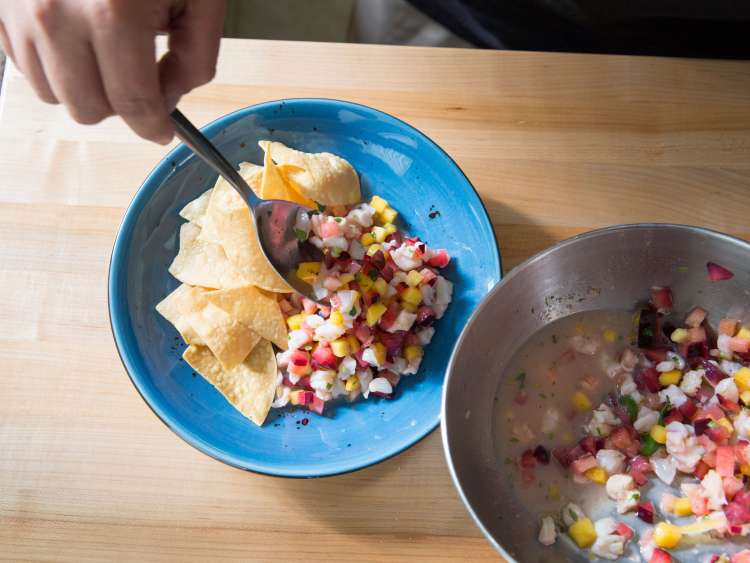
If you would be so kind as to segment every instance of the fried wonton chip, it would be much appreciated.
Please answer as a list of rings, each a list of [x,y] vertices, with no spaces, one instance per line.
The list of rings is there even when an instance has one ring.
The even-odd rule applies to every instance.
[[[290,184],[274,162],[269,148],[270,142],[266,141],[261,141],[261,147],[265,151],[263,172],[261,186],[261,198],[270,200],[273,199],[290,201],[304,205],[312,209],[316,208],[315,202],[305,197]],[[300,170],[295,167],[294,170]]]
[[[202,228],[203,226],[204,219],[209,202],[212,191],[210,188],[197,198],[188,203],[179,213],[180,216]]]
[[[220,308],[225,311],[234,319],[247,326],[265,339],[269,340],[281,349],[286,350],[288,345],[287,328],[276,298],[250,285],[244,287],[203,293],[201,299]]]
[[[221,246],[211,242],[199,240],[200,227],[190,222],[182,224],[180,231],[179,251],[169,268],[169,272],[182,283],[210,288],[223,289],[247,285],[249,281],[244,279],[230,261]]]
[[[241,277],[248,282],[242,285],[251,284],[273,292],[291,292],[292,290],[271,266],[261,249],[253,219],[242,198],[228,184],[217,184],[212,195],[207,217],[215,226],[221,246],[225,249],[227,257]]]
[[[185,350],[183,357],[191,366],[220,391],[227,400],[239,411],[259,426],[263,424],[273,402],[276,385],[277,370],[276,361],[271,343],[265,340],[261,340],[242,363],[230,370],[225,370],[207,347],[191,345]]]
[[[172,324],[188,344],[204,345],[205,344],[200,337],[195,331],[187,318],[187,314],[194,309],[200,295],[208,291],[203,288],[190,286],[185,284],[181,284],[158,304],[156,306],[156,310],[168,321]]]
[[[243,362],[250,352],[260,340],[260,335],[251,330],[248,326],[236,320],[229,313],[209,302],[201,309],[186,316],[187,321],[221,364],[223,368],[228,370]]]
[[[287,177],[301,194],[307,198],[326,205],[345,205],[357,203],[361,198],[359,177],[349,162],[339,156],[329,153],[306,153],[292,149],[278,142],[262,141],[258,143],[267,153],[269,145],[273,159],[277,164],[295,166],[297,170],[288,169]]]

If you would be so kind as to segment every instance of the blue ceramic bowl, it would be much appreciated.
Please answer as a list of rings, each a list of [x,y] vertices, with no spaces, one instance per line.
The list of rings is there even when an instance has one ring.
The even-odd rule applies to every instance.
[[[125,215],[114,245],[109,274],[109,309],[112,329],[120,356],[137,390],[161,420],[183,439],[201,451],[232,466],[261,473],[291,477],[319,477],[353,471],[383,460],[408,448],[438,426],[443,381],[451,350],[471,312],[501,277],[500,258],[492,226],[476,192],[453,160],[426,136],[400,120],[371,108],[346,102],[322,99],[294,99],[251,106],[221,118],[202,129],[231,162],[263,162],[258,139],[273,139],[307,152],[329,151],[347,159],[360,174],[364,199],[379,193],[400,212],[401,227],[437,248],[446,248],[453,257],[445,275],[455,283],[454,301],[436,327],[437,331],[418,374],[403,379],[393,400],[378,399],[338,405],[323,417],[300,410],[273,410],[261,429],[245,418],[180,358],[185,347],[174,328],[155,312],[154,306],[179,284],[166,271],[178,248],[179,209],[213,184],[216,176],[182,144],[161,161],[143,183]]]

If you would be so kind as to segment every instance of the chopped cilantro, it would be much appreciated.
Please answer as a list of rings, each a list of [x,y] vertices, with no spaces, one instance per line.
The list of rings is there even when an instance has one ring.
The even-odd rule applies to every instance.
[[[547,399],[547,395],[543,393],[539,393],[539,396],[543,399]]]
[[[672,408],[671,402],[670,401],[668,397],[666,401],[660,410],[659,415],[658,424],[662,425],[664,421],[664,419],[667,414]]]
[[[638,411],[638,407],[634,399],[630,395],[625,395],[620,398],[620,402],[625,408],[631,421],[634,422],[637,418]]]
[[[643,456],[649,457],[655,453],[662,445],[656,442],[650,434],[644,434],[642,437],[642,442],[640,452]]]
[[[332,383],[327,383],[326,385],[326,389],[328,390],[332,389],[333,385]]]
[[[514,378],[518,385],[519,389],[523,389],[525,387],[526,377],[526,372],[524,371],[520,371]]]
[[[679,273],[687,273],[688,271],[688,267],[683,265],[677,267],[676,270]]]
[[[316,205],[319,212],[322,213],[325,211],[325,206],[317,202],[316,201]]]
[[[330,252],[331,254],[334,258],[338,258],[341,254],[342,253],[342,249],[338,247],[333,247]]]
[[[356,316],[356,306],[353,306],[349,312],[349,316],[353,317]]]
[[[571,518],[573,521],[577,521],[578,520],[578,516],[574,510],[570,509],[569,510],[569,514]]]
[[[294,228],[294,232],[295,236],[299,241],[304,242],[308,237],[308,233],[307,233],[303,230],[296,228]]]
[[[510,440],[513,443],[515,443],[519,442],[519,439],[515,437],[511,437]]]
[[[341,223],[343,220],[343,218],[339,217],[335,217],[335,221],[338,223]]]
[[[371,268],[368,273],[369,278],[374,281],[378,279],[378,273],[377,269],[373,268]]]
[[[557,335],[553,334],[551,337],[552,343],[555,344],[558,342],[558,338]]]
[[[646,327],[642,329],[642,335],[646,336],[647,337],[653,337],[653,332],[651,328],[650,327]]]

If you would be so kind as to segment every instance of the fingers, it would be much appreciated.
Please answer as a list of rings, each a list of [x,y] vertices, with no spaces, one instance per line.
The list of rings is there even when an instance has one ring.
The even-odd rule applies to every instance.
[[[35,45],[31,40],[23,38],[21,33],[12,38],[0,20],[0,43],[3,49],[19,69],[26,77],[40,99],[51,104],[59,103],[51,88],[46,76]]]
[[[220,41],[223,29],[225,4],[223,1],[209,0],[184,0],[180,15],[170,23],[169,50],[159,63],[159,70],[163,93],[168,103],[176,105],[179,97],[196,87],[209,82],[214,76]]]
[[[141,137],[166,145],[172,138],[173,132],[159,84],[158,68],[155,61],[154,35],[152,30],[145,27],[127,24],[121,25],[117,23],[113,25],[103,25],[101,29],[94,30],[93,45],[105,92],[111,108]]]

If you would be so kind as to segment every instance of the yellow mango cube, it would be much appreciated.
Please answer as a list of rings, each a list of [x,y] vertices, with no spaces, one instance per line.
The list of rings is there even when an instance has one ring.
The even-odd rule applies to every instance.
[[[667,439],[667,435],[666,428],[662,425],[657,424],[652,427],[649,433],[652,438],[656,442],[660,444],[666,444]]]
[[[677,385],[680,381],[682,377],[682,371],[674,369],[670,371],[661,373],[659,376],[659,382],[662,386]]]
[[[363,291],[367,291],[372,288],[374,281],[368,276],[360,272],[356,274],[355,278],[358,284]]]
[[[402,309],[410,313],[416,313],[418,306],[411,303],[406,302],[402,302]]]
[[[308,283],[312,283],[315,279],[321,268],[321,264],[318,262],[301,262],[298,266],[296,273],[297,277],[302,280]]]
[[[371,349],[373,350],[375,357],[376,361],[379,365],[383,365],[386,360],[386,349],[384,345],[380,342],[376,342],[371,345]]]
[[[397,230],[396,226],[392,223],[385,223],[383,226],[384,230],[385,228],[386,234],[387,236],[395,233]]]
[[[359,389],[360,383],[357,374],[351,376],[346,380],[345,385],[346,392],[350,392]]]
[[[549,499],[554,500],[558,500],[560,497],[560,490],[558,485],[553,483],[554,484],[550,484],[547,491],[547,495]]]
[[[605,484],[607,480],[607,475],[603,468],[599,467],[594,467],[583,473],[587,478],[593,482],[600,484]]]
[[[671,333],[670,339],[674,342],[678,344],[684,343],[689,337],[689,333],[686,329],[682,328],[678,328]]]
[[[383,227],[375,226],[371,230],[374,240],[378,243],[383,243],[387,237],[387,233]]]
[[[350,353],[353,354],[359,350],[361,346],[360,342],[355,335],[347,335],[346,338],[349,345]]]
[[[376,195],[371,198],[369,205],[374,208],[377,213],[381,213],[389,206],[388,202],[379,196]]]
[[[671,549],[677,546],[681,538],[682,533],[679,527],[668,522],[659,522],[654,530],[653,540],[656,545],[661,548]]]
[[[378,277],[375,281],[372,287],[381,297],[385,296],[389,286],[387,282],[381,277]]]
[[[300,329],[303,322],[305,318],[305,315],[300,313],[301,314],[296,314],[291,316],[286,319],[286,323],[290,330],[295,330]]]
[[[366,317],[366,321],[369,326],[374,326],[380,319],[387,309],[386,306],[381,303],[374,303],[367,308]]]
[[[333,324],[337,326],[343,326],[344,322],[343,314],[339,311],[332,311],[329,317],[329,321]]]
[[[750,339],[750,329],[747,329],[749,328],[743,326],[738,332],[736,336],[738,338],[746,339]]]
[[[377,213],[378,219],[383,223],[393,223],[398,215],[398,212],[389,206],[383,210]]]
[[[734,376],[734,380],[736,384],[741,391],[750,391],[750,368],[746,367],[742,367],[736,372]]]
[[[582,412],[585,411],[590,410],[592,406],[590,399],[581,391],[577,391],[572,398],[572,402],[575,409]]]
[[[421,283],[423,278],[421,274],[416,270],[412,270],[407,273],[406,283],[411,287],[416,287]]]
[[[673,511],[675,515],[680,516],[687,516],[692,514],[692,504],[689,498],[676,498],[674,504]]]
[[[745,406],[750,406],[750,390],[748,391],[744,391],[739,394],[739,397],[742,402]]]
[[[331,349],[335,357],[341,358],[345,357],[351,353],[349,342],[346,338],[341,338],[336,340],[331,343]]]
[[[593,544],[597,537],[593,523],[589,518],[580,518],[568,528],[568,534],[578,547],[582,549],[590,546]]]
[[[750,476],[750,464],[745,463],[740,465],[739,468],[741,474],[744,475]]]
[[[354,280],[354,275],[350,273],[346,273],[342,274],[339,276],[339,280],[342,286],[345,285],[349,284],[350,282]]]
[[[424,353],[422,346],[413,345],[404,347],[404,358],[410,362],[417,359],[422,357]]]
[[[724,417],[722,417],[715,422],[727,429],[730,434],[731,435],[734,431],[733,425],[732,424],[728,418]]]
[[[383,246],[377,243],[375,243],[370,245],[367,249],[366,253],[368,256],[372,256],[378,252],[383,250]]]
[[[610,329],[605,329],[603,332],[603,336],[604,340],[610,343],[614,343],[617,339],[617,334],[614,330]]]
[[[403,291],[401,295],[401,299],[405,302],[416,306],[420,304],[422,300],[422,293],[418,288],[414,287],[409,287]]]

